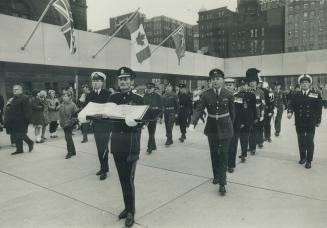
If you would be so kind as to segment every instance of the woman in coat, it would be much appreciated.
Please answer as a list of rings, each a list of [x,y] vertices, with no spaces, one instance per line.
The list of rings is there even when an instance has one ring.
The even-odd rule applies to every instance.
[[[35,90],[32,92],[33,96],[31,100],[32,115],[31,118],[31,124],[34,126],[35,130],[36,143],[42,143],[45,141],[41,138],[42,134],[42,126],[46,124],[45,116],[44,115],[44,111],[45,107],[39,95],[40,95],[39,91],[37,90]]]
[[[56,131],[58,126],[59,114],[59,107],[60,105],[59,100],[55,95],[55,91],[53,90],[49,90],[48,93],[48,97],[47,101],[48,105],[48,122],[50,123],[49,130],[50,134],[50,138],[57,138]]]

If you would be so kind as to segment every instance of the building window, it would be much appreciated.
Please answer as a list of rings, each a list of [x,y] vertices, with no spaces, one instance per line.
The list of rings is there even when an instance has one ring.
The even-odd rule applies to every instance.
[[[264,54],[265,48],[265,42],[263,39],[261,42],[261,54]]]
[[[304,12],[304,18],[307,18],[308,17],[308,13],[306,12]]]
[[[265,29],[263,28],[261,28],[261,35],[264,36],[265,34]]]

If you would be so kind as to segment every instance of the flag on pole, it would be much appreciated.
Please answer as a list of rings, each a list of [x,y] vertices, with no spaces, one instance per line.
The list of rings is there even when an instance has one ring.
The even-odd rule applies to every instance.
[[[69,2],[69,0],[56,0],[53,4],[54,7],[58,12],[64,19],[66,21],[64,25],[62,26],[61,30],[63,33],[67,41],[70,51],[71,54],[75,54],[76,50],[76,43],[74,31],[73,20],[71,9]]]
[[[150,58],[151,54],[149,45],[143,26],[140,22],[139,12],[127,23],[127,27],[131,35],[131,43],[135,50],[137,59],[139,63],[141,63],[147,59]]]
[[[185,56],[186,45],[185,41],[184,30],[184,26],[181,26],[179,30],[173,35],[172,36],[175,46],[176,50],[175,49],[178,59],[178,63],[180,66],[180,59]]]

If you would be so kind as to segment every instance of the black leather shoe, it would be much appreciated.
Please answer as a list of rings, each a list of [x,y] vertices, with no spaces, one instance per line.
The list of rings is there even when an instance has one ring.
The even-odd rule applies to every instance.
[[[152,153],[152,149],[150,148],[148,148],[147,151],[148,154],[151,154]]]
[[[275,136],[278,137],[279,136],[279,132],[275,132]]]
[[[126,220],[125,221],[125,225],[126,227],[130,227],[133,226],[134,222],[134,215],[131,213],[127,213]]]
[[[29,149],[29,152],[33,152],[32,151],[34,147],[34,142],[30,142],[32,143],[28,145]]]
[[[83,143],[89,142],[88,141],[88,139],[84,139],[80,142]]]
[[[98,176],[100,176],[102,172],[101,171],[100,169],[96,174]]]
[[[215,177],[212,181],[213,184],[215,185],[219,183],[218,179],[216,178]]]
[[[240,158],[242,163],[244,163],[246,160],[244,156],[240,155],[239,158]]]
[[[152,150],[157,150],[157,147],[152,147]]]
[[[234,172],[234,168],[229,168],[226,170],[230,173],[233,173]]]
[[[123,219],[127,217],[127,212],[125,208],[119,215],[119,217],[118,215],[119,220]]]
[[[71,158],[71,154],[67,154],[65,158],[66,159],[70,159]]]
[[[219,188],[219,192],[221,195],[225,195],[226,194],[226,190],[224,185],[220,185]]]
[[[305,167],[305,168],[310,169],[311,167],[311,162],[306,162]]]
[[[183,143],[184,142],[184,138],[182,136],[181,138],[180,136],[179,141]]]
[[[254,150],[250,150],[250,154],[253,155],[255,155],[256,151]]]
[[[23,151],[18,151],[11,153],[11,155],[15,155],[23,153]]]
[[[263,148],[263,144],[259,144],[258,146],[260,149]]]
[[[272,142],[271,138],[268,138],[267,140],[270,144]]]
[[[299,165],[300,163],[301,165],[305,163],[306,163],[306,159],[302,159],[299,161]]]
[[[100,180],[105,180],[107,177],[107,173],[101,173],[100,176]]]
[[[186,135],[184,134],[182,134],[181,139],[182,137],[185,141],[186,138]]]

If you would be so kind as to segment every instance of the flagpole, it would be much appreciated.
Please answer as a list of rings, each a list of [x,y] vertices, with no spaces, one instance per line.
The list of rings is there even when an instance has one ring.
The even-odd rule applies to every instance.
[[[128,18],[114,33],[110,38],[96,53],[96,54],[93,55],[92,58],[96,58],[97,55],[108,45],[121,29],[136,15],[140,9],[139,7],[133,14],[129,17]]]
[[[168,36],[158,45],[151,51],[151,55],[152,54],[164,44],[169,38],[177,33],[180,28],[184,26],[184,24],[181,25]]]
[[[50,8],[54,2],[56,0],[50,0],[50,1],[47,6],[45,10],[43,12],[37,23],[34,28],[24,45],[21,48],[21,50],[24,51],[31,39],[35,33],[39,25]]]

